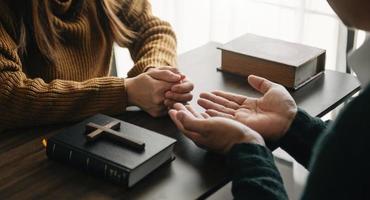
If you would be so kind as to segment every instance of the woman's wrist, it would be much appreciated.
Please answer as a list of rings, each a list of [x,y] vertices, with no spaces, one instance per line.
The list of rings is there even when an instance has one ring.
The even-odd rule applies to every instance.
[[[135,78],[126,78],[125,80],[126,92],[127,98],[126,96],[127,102],[127,104],[128,106],[135,105],[135,103],[132,97],[133,93],[132,88],[133,83],[135,80]]]

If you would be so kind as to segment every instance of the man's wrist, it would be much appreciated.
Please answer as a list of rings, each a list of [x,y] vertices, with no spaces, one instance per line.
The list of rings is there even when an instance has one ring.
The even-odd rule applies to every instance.
[[[278,140],[279,140],[284,137],[291,128],[293,124],[294,123],[298,113],[298,109],[297,107],[290,112],[293,113],[289,116],[288,121],[289,121],[286,126],[281,136]]]
[[[289,127],[282,137],[278,140],[279,146],[285,145],[283,144],[290,140],[291,137],[295,137],[293,135],[298,132],[302,132],[300,131],[306,127],[303,127],[305,123],[309,120],[308,115],[304,110],[298,108],[296,114],[293,119]]]
[[[278,148],[281,147],[282,141],[286,140],[284,138],[288,137],[289,132],[292,128],[296,122],[299,114],[299,108],[295,108],[295,112],[293,112],[292,116],[289,123],[288,122],[286,127],[279,136],[275,139],[266,141],[266,146],[272,151],[273,151]]]
[[[253,134],[247,133],[249,134],[245,134],[240,141],[241,142],[235,143],[238,144],[244,143],[249,144],[254,144],[264,146],[266,146],[265,142],[262,136],[257,133]]]

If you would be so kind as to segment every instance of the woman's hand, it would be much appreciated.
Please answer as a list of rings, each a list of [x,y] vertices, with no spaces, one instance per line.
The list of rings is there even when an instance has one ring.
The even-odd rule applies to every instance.
[[[175,85],[179,83],[183,78],[183,76],[170,70],[158,69],[154,68],[144,73],[137,76],[138,77],[130,78],[126,79],[126,87],[128,98],[128,103],[131,105],[135,105],[139,107],[154,117],[158,117],[163,116],[167,114],[167,108],[164,103],[165,99],[165,93],[171,89]]]
[[[177,82],[175,82],[173,86],[167,91],[165,93],[165,98],[164,103],[167,108],[172,108],[175,103],[184,103],[184,104],[192,100],[193,96],[192,96],[191,92],[194,88],[194,86],[186,77],[186,76],[180,73],[177,68],[167,66],[165,67],[151,68],[147,71],[162,70],[168,71],[170,72],[181,75],[181,79]],[[172,80],[168,80],[168,78],[167,77],[159,76],[154,76],[155,79],[171,83]]]
[[[184,76],[184,77],[179,83],[172,86],[170,90],[165,93],[165,98],[166,98],[164,102],[165,106],[169,108],[172,108],[175,103],[181,103],[185,104],[190,101],[192,100],[193,96],[190,92],[194,89],[194,85]]]
[[[190,93],[193,89],[193,84],[188,81],[184,75],[180,74],[176,68],[170,67],[160,67],[156,68],[151,68],[144,73],[136,77],[126,79],[126,84],[129,104],[138,106],[142,109],[147,112],[154,117],[158,117],[163,116],[167,114],[168,108],[171,108],[175,102],[185,103],[192,100],[192,94]]]
[[[273,141],[280,139],[288,130],[297,112],[297,107],[294,100],[286,89],[282,86],[260,77],[254,76],[249,76],[248,81],[251,86],[263,94],[262,98],[252,98],[235,94],[218,91],[210,93],[202,93],[198,102],[198,104],[207,110],[206,113],[211,116],[216,116],[229,118],[240,122],[248,126],[262,135],[266,139]]]
[[[227,153],[231,149],[233,145],[241,143],[252,143],[261,145],[265,145],[263,138],[259,134],[253,130],[242,124],[234,120],[218,117],[210,117],[204,113],[200,114],[194,111],[192,107],[177,103],[175,104],[173,109],[169,111],[169,115],[180,130],[197,145],[219,153]]]

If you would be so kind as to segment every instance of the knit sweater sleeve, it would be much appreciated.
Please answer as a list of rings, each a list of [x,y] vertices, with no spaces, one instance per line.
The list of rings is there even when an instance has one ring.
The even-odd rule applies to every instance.
[[[177,66],[176,55],[177,55],[176,50],[177,43],[175,34],[169,23],[164,21],[153,15],[150,3],[146,0],[144,6],[139,13],[134,12],[132,7],[134,0],[129,0],[124,3],[120,17],[124,23],[133,31],[137,34],[137,36],[128,47],[135,66],[129,71],[128,76],[133,77],[145,71],[150,67],[170,66],[175,67]]]
[[[23,67],[20,57],[17,52],[17,45],[7,28],[6,22],[0,20],[0,121],[0,130],[6,129],[59,123],[64,122],[75,121],[96,113],[100,112],[108,114],[113,114],[123,112],[126,105],[125,83],[123,79],[111,77],[95,78],[83,82],[79,82],[60,80],[54,80],[48,83],[39,78],[31,79],[22,71]]]
[[[229,166],[232,178],[232,192],[235,199],[248,199],[252,200],[263,199],[283,200],[288,199],[281,176],[275,165],[272,153],[265,147],[254,144],[237,144],[231,149],[227,156],[228,160],[228,166]]]
[[[307,168],[309,164],[312,153],[313,148],[317,140],[327,127],[330,121],[325,122],[318,118],[310,116],[308,113],[301,109],[299,109],[297,114],[290,128],[283,138],[279,142],[281,147],[291,155],[301,164]]]

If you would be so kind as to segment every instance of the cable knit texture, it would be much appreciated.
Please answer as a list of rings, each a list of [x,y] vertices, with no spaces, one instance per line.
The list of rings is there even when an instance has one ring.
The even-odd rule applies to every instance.
[[[1,15],[0,22],[0,131],[4,129],[43,125],[72,121],[76,121],[96,113],[115,114],[123,113],[127,104],[127,98],[124,79],[109,76],[113,40],[102,19],[96,13],[102,12],[98,1],[88,0],[51,0],[53,4],[53,22],[60,31],[61,45],[55,48],[56,62],[52,65],[48,63],[38,51],[34,42],[28,42],[27,53],[22,57],[18,54],[16,38],[11,21],[15,20],[14,15],[3,1],[0,2]],[[130,78],[144,72],[146,68],[154,66],[176,66],[176,42],[175,35],[169,24],[152,15],[150,4],[145,8],[139,17],[130,16],[128,9],[132,0],[124,3],[119,16],[130,29],[136,32],[138,36],[128,47],[135,62],[134,66],[129,73]],[[76,1],[80,1],[86,4],[84,8],[76,7]],[[65,17],[69,13],[76,13],[71,17]]]

